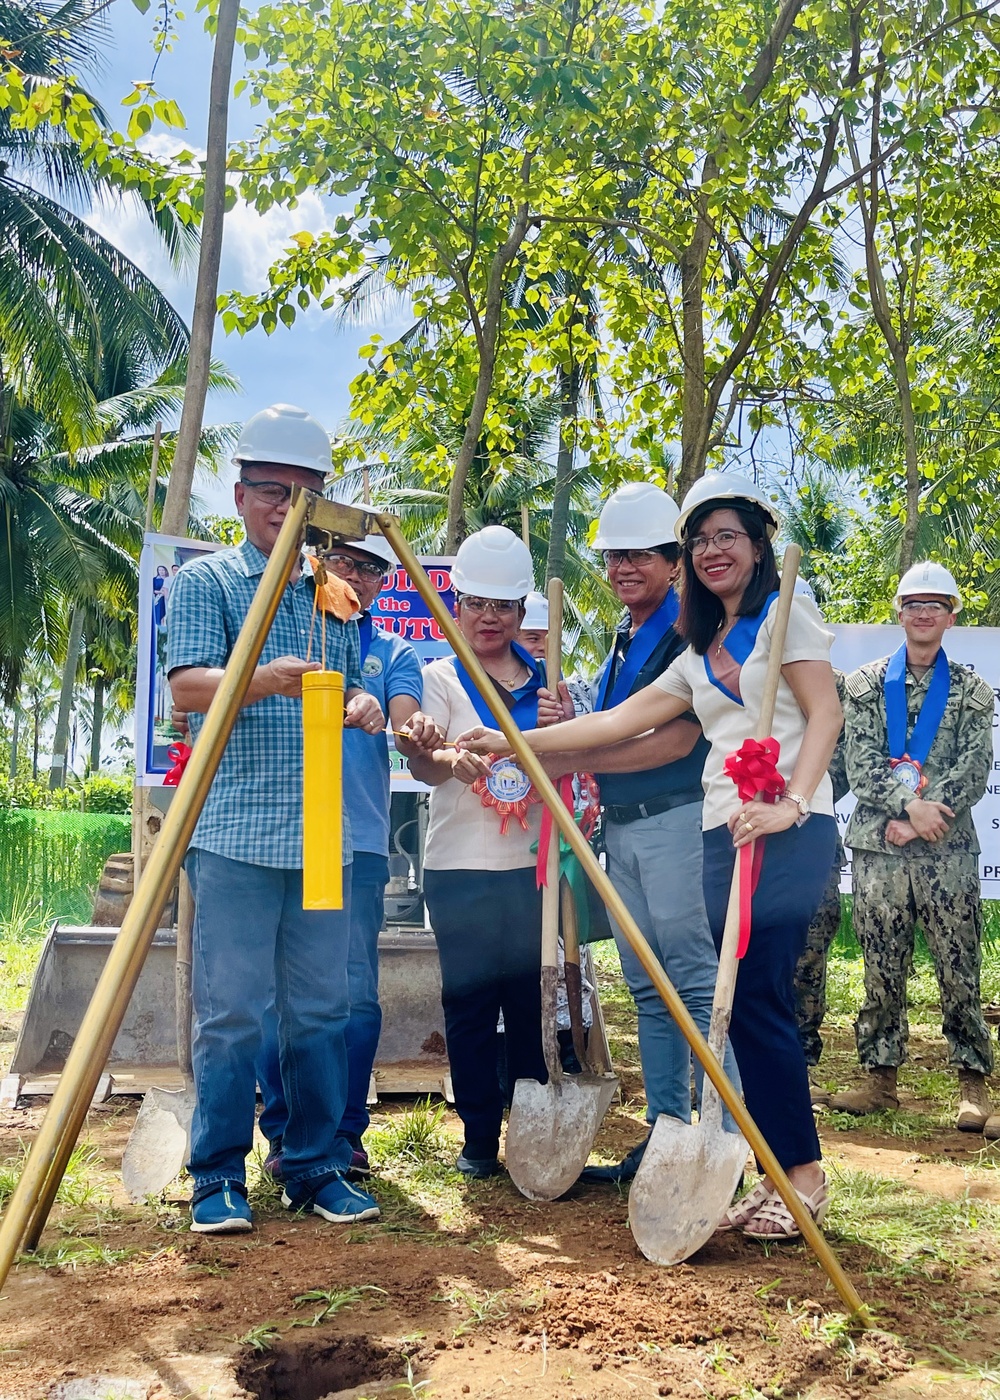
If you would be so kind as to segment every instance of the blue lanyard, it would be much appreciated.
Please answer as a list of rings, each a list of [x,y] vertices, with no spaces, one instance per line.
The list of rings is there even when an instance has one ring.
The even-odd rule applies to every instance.
[[[366,612],[362,616],[358,623],[360,638],[360,654],[362,666],[366,659],[372,643],[373,633],[373,620],[370,613]]]
[[[771,607],[779,595],[776,591],[769,595],[758,615],[739,618],[727,635],[723,647],[741,668],[753,652],[757,637]],[[743,700],[715,677],[710,664],[708,650],[703,657],[706,674],[710,682],[731,700],[742,707]]]
[[[529,679],[516,695],[510,695],[513,703],[509,708],[512,717],[520,729],[527,730],[537,726],[538,690],[545,684],[537,663],[518,643],[512,643],[512,651],[529,668]],[[483,724],[495,728],[496,721],[485,700],[459,659],[453,656],[451,660],[459,680]]]
[[[907,740],[908,716],[905,679],[906,675],[906,646],[905,641],[890,658],[885,672],[884,689],[890,759],[900,759],[906,756],[921,765],[925,763],[941,723],[950,693],[950,671],[944,648],[939,649],[934,665],[933,673],[912,734]]]
[[[641,625],[632,638],[629,648],[616,677],[612,681],[619,644],[618,637],[598,680],[597,710],[602,710],[616,705],[628,697],[639,675],[668,631],[676,622],[679,615],[679,600],[672,586],[655,612]]]

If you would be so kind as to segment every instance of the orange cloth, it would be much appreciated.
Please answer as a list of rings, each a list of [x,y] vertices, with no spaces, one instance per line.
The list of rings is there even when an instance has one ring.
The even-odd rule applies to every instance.
[[[347,622],[360,611],[360,602],[351,586],[333,574],[323,566],[322,560],[316,556],[306,555],[316,580],[316,590],[319,608],[343,622]]]

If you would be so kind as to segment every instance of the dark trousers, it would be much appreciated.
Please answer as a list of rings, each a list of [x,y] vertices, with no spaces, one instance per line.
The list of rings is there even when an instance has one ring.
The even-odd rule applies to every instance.
[[[751,938],[737,976],[730,1036],[741,1075],[746,1106],[784,1169],[818,1160],[821,1154],[811,1107],[807,1065],[797,1027],[794,976],[810,924],[819,905],[831,866],[836,835],[834,818],[815,814],[804,825],[767,837],[759,882],[753,898]],[[730,830],[723,825],[704,833],[704,890],[710,925],[717,948],[721,945],[735,856]]]
[[[465,1127],[465,1154],[482,1160],[496,1155],[505,1099],[498,1074],[496,1029],[500,1010],[504,1015],[508,1083],[512,1086],[521,1077],[547,1082],[541,1039],[540,975],[541,900],[533,867],[510,871],[424,870],[424,892],[440,957],[446,1040],[457,1111]]]

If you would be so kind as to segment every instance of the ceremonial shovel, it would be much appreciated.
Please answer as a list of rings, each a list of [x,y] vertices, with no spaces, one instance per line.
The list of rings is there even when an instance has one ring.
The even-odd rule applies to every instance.
[[[648,1259],[663,1266],[679,1263],[697,1251],[716,1230],[731,1202],[747,1159],[748,1145],[740,1131],[726,1131],[722,1119],[722,1101],[706,1075],[703,1084],[699,1122],[695,1126],[662,1114],[657,1119],[629,1195],[629,1224],[639,1248]],[[737,952],[740,929],[739,858],[733,872],[708,1038],[712,1051],[721,1061],[728,1033],[738,967]],[[787,547],[784,557],[780,591],[756,737],[760,741],[770,736],[784,650],[784,643],[800,555],[797,545]]]
[[[123,1183],[131,1201],[140,1201],[150,1195],[158,1195],[179,1174],[187,1158],[195,1099],[191,1060],[191,951],[194,903],[188,878],[182,871],[179,877],[176,958],[176,1026],[178,1062],[184,1078],[184,1087],[176,1092],[152,1086],[146,1093],[124,1151],[121,1168]]]
[[[561,1064],[556,1021],[560,892],[560,845],[558,829],[553,822],[550,832],[546,869],[547,881],[542,891],[541,1000],[543,1050],[549,1078],[544,1085],[532,1079],[520,1079],[515,1083],[506,1136],[505,1157],[507,1169],[518,1190],[531,1200],[554,1200],[572,1187],[586,1163],[598,1129],[618,1085],[613,1074],[564,1074]],[[546,660],[548,685],[555,693],[561,672],[562,582],[552,579],[548,587],[549,623]]]

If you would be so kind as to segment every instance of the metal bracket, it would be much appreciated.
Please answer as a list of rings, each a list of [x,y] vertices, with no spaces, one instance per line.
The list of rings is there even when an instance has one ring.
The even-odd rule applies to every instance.
[[[305,491],[308,501],[305,526],[305,542],[322,550],[332,548],[336,543],[363,540],[366,536],[381,533],[380,519],[383,513],[331,501],[315,493]]]

